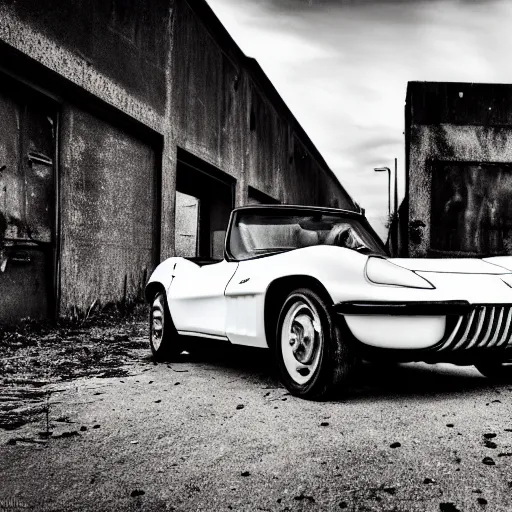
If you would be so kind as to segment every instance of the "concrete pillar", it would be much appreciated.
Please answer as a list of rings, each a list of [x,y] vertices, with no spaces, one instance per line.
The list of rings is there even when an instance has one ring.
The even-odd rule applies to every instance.
[[[169,3],[168,26],[167,32],[169,37],[168,54],[166,64],[166,91],[165,112],[162,127],[163,139],[160,192],[161,196],[160,223],[160,248],[159,261],[175,255],[175,207],[177,164],[177,149],[175,131],[173,127],[173,117],[172,92],[173,86],[172,65],[175,28],[175,19],[174,0]]]

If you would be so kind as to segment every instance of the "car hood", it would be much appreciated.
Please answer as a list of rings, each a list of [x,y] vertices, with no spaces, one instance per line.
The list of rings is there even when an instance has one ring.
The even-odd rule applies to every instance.
[[[390,258],[389,261],[400,266],[411,270],[423,272],[431,272],[467,274],[505,274],[510,273],[512,266],[512,256],[503,256],[501,257],[494,257],[482,259],[470,258],[472,259],[458,258],[449,259],[405,258]]]

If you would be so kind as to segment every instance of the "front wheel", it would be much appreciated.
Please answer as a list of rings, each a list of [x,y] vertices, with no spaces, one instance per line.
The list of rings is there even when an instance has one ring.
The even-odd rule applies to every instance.
[[[347,333],[343,331],[339,322],[332,318],[329,307],[318,293],[306,288],[300,288],[291,292],[283,303],[277,324],[276,349],[277,362],[283,383],[292,394],[307,399],[320,399],[343,390],[353,370],[356,360],[354,349]]]
[[[156,360],[167,360],[180,354],[183,348],[169,312],[165,295],[163,292],[158,292],[155,296],[152,303],[150,314],[150,348]]]
[[[512,353],[507,356],[500,359],[485,360],[474,365],[480,373],[490,379],[497,381],[512,381]]]

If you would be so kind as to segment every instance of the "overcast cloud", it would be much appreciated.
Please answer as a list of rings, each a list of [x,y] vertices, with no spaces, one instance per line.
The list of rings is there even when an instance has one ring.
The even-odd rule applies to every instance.
[[[382,237],[387,233],[384,227],[387,210],[387,174],[372,172],[375,166],[392,166],[395,156],[399,159],[400,197],[404,192],[404,105],[407,82],[412,80],[482,82],[512,82],[512,67],[510,59],[512,44],[512,2],[504,0],[248,0],[207,0],[214,11],[246,54],[257,59],[268,76],[349,193],[367,210],[367,216]]]

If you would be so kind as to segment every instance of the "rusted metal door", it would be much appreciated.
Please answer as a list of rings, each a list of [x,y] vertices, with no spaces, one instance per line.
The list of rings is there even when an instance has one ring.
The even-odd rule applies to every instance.
[[[54,295],[56,183],[55,178],[56,112],[52,104],[28,92],[0,91],[0,322],[15,322],[27,317],[40,319],[49,317],[54,313],[55,299]]]

